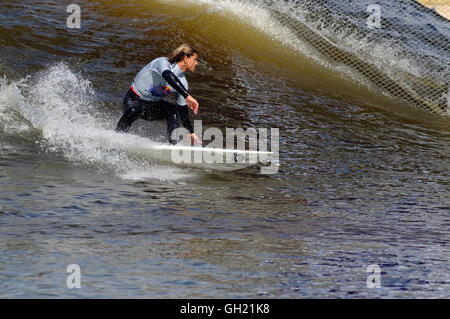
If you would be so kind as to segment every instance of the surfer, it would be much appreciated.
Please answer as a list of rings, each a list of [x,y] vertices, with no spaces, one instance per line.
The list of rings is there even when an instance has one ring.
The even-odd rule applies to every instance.
[[[197,115],[199,104],[189,93],[188,88],[188,83],[185,76],[186,71],[193,72],[198,64],[197,57],[197,51],[191,46],[187,44],[183,44],[174,50],[169,57],[160,57],[155,59],[139,71],[135,78],[123,101],[124,112],[119,121],[116,128],[116,132],[127,132],[134,121],[138,119],[144,119],[148,121],[160,120],[167,119],[167,133],[171,144],[177,144],[176,140],[172,139],[172,132],[180,126],[180,120],[185,128],[190,132],[188,139],[190,139],[192,145],[202,144],[194,132],[190,118],[188,106]],[[165,101],[164,98],[172,93],[175,93],[176,104]]]

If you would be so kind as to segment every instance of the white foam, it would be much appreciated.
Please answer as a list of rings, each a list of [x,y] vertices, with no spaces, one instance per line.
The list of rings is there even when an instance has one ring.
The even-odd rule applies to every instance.
[[[27,124],[17,110],[17,106],[19,105],[21,100],[21,96],[19,87],[21,84],[21,82],[14,82],[8,83],[5,77],[0,80],[0,129],[9,134],[16,134],[30,131],[31,129],[28,122]]]
[[[97,98],[90,82],[74,72],[64,63],[60,63],[47,69],[31,79],[30,78],[21,90],[15,82],[8,85],[0,84],[0,122],[12,121],[14,126],[19,130],[24,130],[24,123],[7,117],[8,112],[2,112],[5,108],[9,110],[14,109],[34,128],[42,132],[43,140],[38,141],[44,150],[48,152],[59,152],[75,164],[84,166],[88,165],[105,172],[113,171],[116,176],[126,179],[139,180],[157,179],[162,180],[174,180],[191,176],[193,172],[187,172],[181,168],[157,166],[143,159],[139,158],[126,150],[132,146],[152,143],[147,139],[133,134],[119,134],[114,131],[115,124],[108,121],[101,111],[102,105],[97,102]]]

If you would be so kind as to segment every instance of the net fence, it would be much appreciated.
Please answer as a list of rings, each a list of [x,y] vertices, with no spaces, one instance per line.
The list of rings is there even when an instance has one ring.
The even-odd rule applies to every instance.
[[[441,116],[450,116],[450,20],[450,0],[327,0],[261,0],[274,17],[311,48],[323,59],[351,68],[385,94],[412,106],[421,108]]]

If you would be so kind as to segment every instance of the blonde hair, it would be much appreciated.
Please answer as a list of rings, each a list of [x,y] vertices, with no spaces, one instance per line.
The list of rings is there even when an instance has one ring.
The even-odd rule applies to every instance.
[[[181,61],[186,55],[188,58],[197,53],[196,49],[195,49],[190,45],[186,43],[185,43],[176,48],[171,54],[168,58],[168,59],[171,64],[177,62]]]

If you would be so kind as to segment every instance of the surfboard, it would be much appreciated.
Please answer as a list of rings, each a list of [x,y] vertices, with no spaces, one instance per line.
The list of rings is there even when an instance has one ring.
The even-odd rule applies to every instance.
[[[179,166],[212,170],[225,171],[232,171],[242,169],[251,166],[267,164],[271,161],[274,152],[216,148],[200,147],[195,147],[179,145],[163,144],[151,144],[129,146],[129,150],[148,159],[173,164]]]

